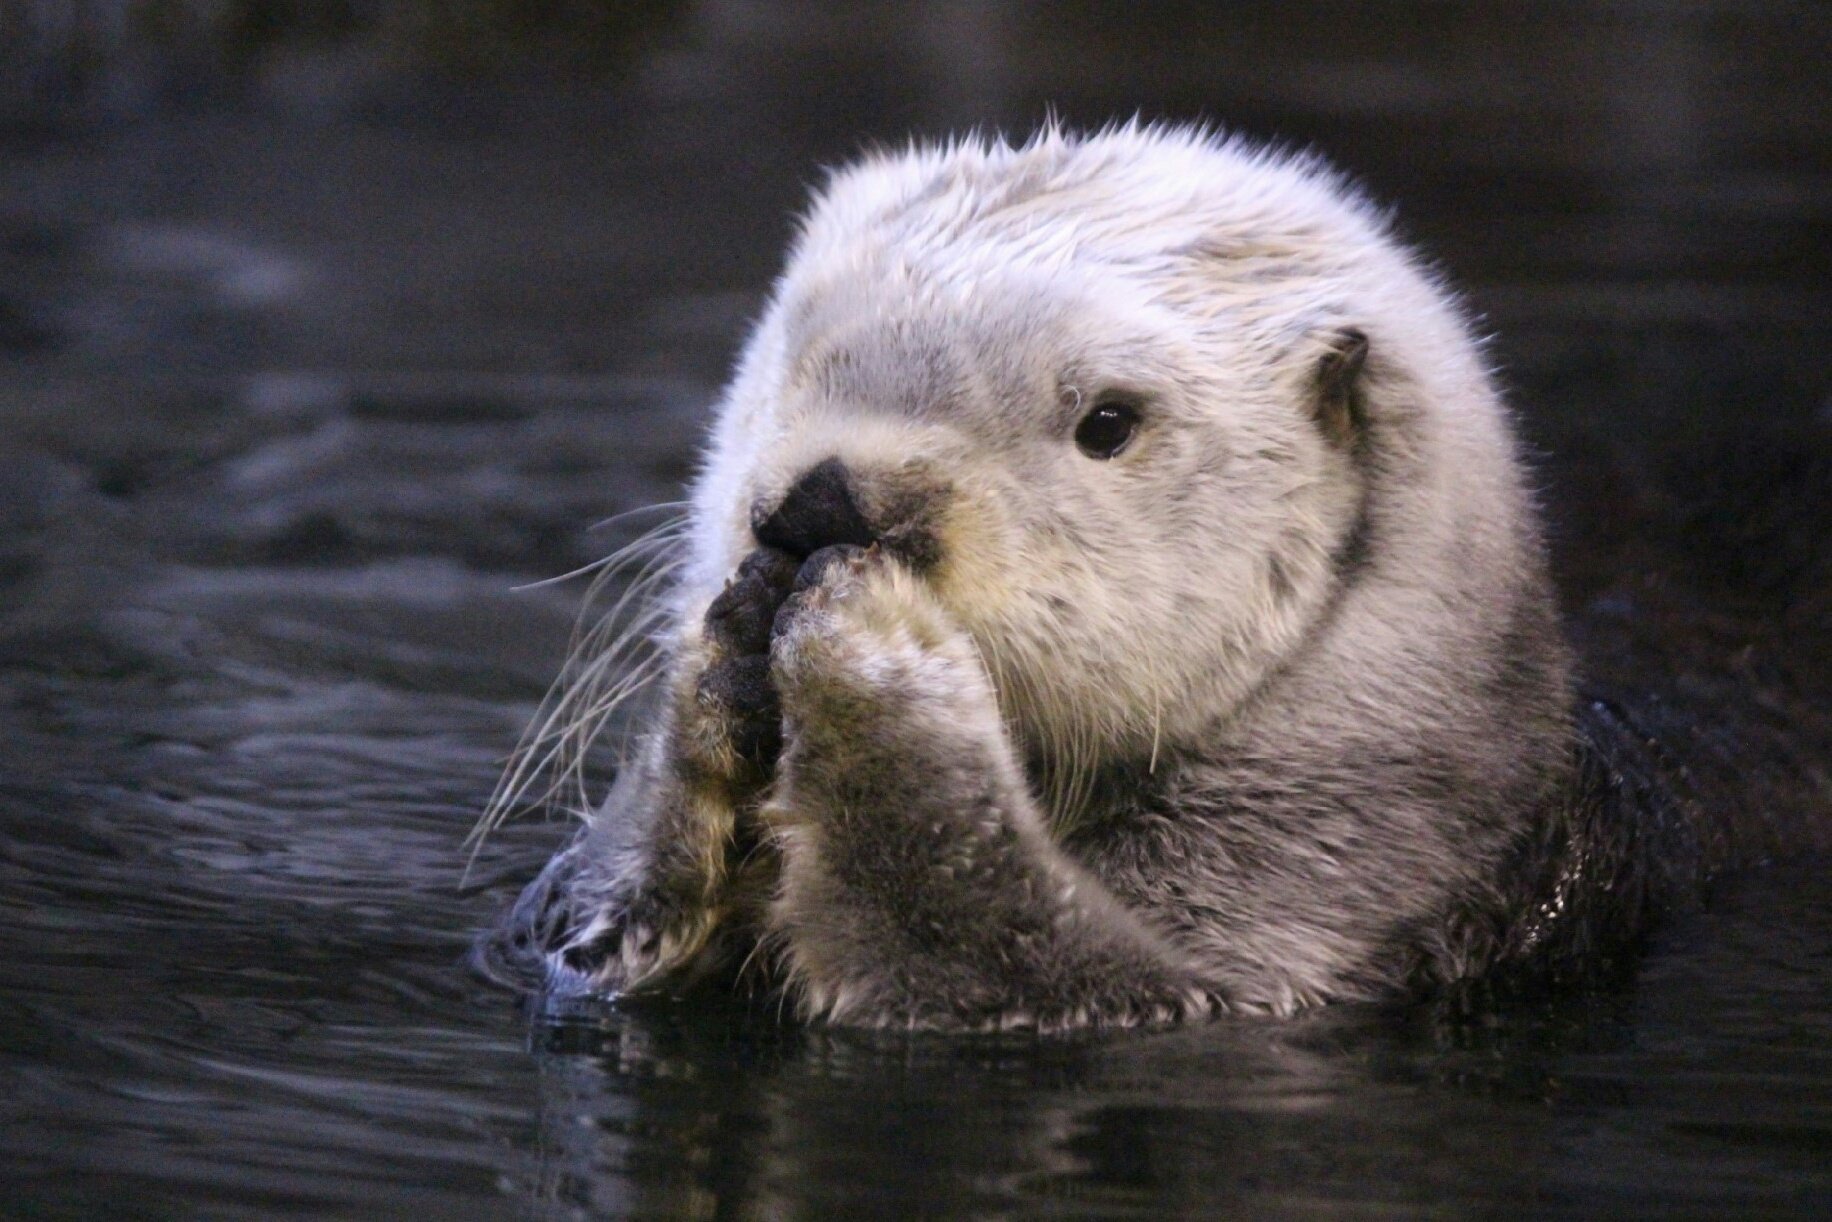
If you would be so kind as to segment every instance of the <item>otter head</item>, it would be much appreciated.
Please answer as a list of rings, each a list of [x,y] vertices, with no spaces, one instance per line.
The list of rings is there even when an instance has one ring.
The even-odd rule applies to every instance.
[[[870,161],[838,176],[816,204],[725,401],[698,489],[690,590],[710,592],[759,543],[804,555],[832,543],[878,544],[916,570],[979,646],[1010,722],[1061,803],[1097,765],[1153,766],[1161,754],[1203,747],[1338,621],[1371,531],[1384,528],[1389,555],[1455,545],[1533,549],[1501,527],[1516,493],[1505,428],[1462,324],[1370,215],[1321,170],[1182,133],[1132,127],[1077,141],[1050,131],[1024,147],[964,145]],[[1436,632],[1424,611],[1406,631]],[[1482,589],[1448,591],[1481,602]]]

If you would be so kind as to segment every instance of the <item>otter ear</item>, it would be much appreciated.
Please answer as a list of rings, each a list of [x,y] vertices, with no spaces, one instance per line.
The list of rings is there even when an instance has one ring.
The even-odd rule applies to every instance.
[[[1367,420],[1360,382],[1369,347],[1367,335],[1354,327],[1335,332],[1317,366],[1314,388],[1313,412],[1319,426],[1330,441],[1346,449],[1354,449],[1365,434]]]

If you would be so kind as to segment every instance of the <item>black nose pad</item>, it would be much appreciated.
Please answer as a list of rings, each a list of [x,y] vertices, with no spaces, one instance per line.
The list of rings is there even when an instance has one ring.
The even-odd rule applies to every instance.
[[[825,459],[805,472],[771,511],[761,502],[753,509],[752,530],[759,543],[783,550],[803,559],[821,548],[843,544],[869,546],[877,537],[854,498],[848,470],[837,457]]]

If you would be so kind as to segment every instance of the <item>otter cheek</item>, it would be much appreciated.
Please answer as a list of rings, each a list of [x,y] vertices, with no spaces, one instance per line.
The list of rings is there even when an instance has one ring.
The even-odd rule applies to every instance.
[[[1035,529],[1020,525],[1021,507],[1017,493],[963,481],[933,499],[927,519],[930,562],[922,571],[941,602],[983,642],[1010,631],[1011,626],[1030,617],[1031,594],[1049,561],[1039,548]]]

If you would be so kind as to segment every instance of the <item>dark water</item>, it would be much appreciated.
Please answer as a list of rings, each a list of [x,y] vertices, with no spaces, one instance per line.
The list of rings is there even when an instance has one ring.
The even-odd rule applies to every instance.
[[[1300,1020],[1054,1041],[889,1039],[793,1029],[765,1010],[701,1003],[541,1015],[465,972],[467,944],[568,829],[533,819],[496,835],[465,882],[463,839],[564,650],[577,588],[510,589],[590,561],[642,523],[586,530],[618,511],[677,497],[698,428],[816,170],[869,140],[1040,116],[1205,115],[1323,148],[1389,200],[1482,310],[1542,463],[1568,605],[1593,673],[1623,687],[1679,682],[1704,653],[1792,683],[1770,731],[1804,737],[1825,671],[1832,543],[1762,526],[1826,489],[1832,409],[1832,99],[1822,77],[1832,21],[1815,5],[1655,4],[1165,5],[1122,24],[1091,9],[926,3],[859,17],[806,5],[644,5],[571,41],[564,19],[522,38],[484,20],[431,39],[408,6],[342,6],[323,29],[286,25],[312,6],[250,5],[267,22],[155,40],[138,25],[8,36],[0,98],[0,1201],[9,1216],[378,1216],[1382,1213],[1718,1216],[1832,1213],[1832,885],[1813,861],[1739,875],[1661,934],[1635,977],[1597,991],[1458,1014],[1337,1009]],[[1832,753],[1788,742],[1825,779]]]

